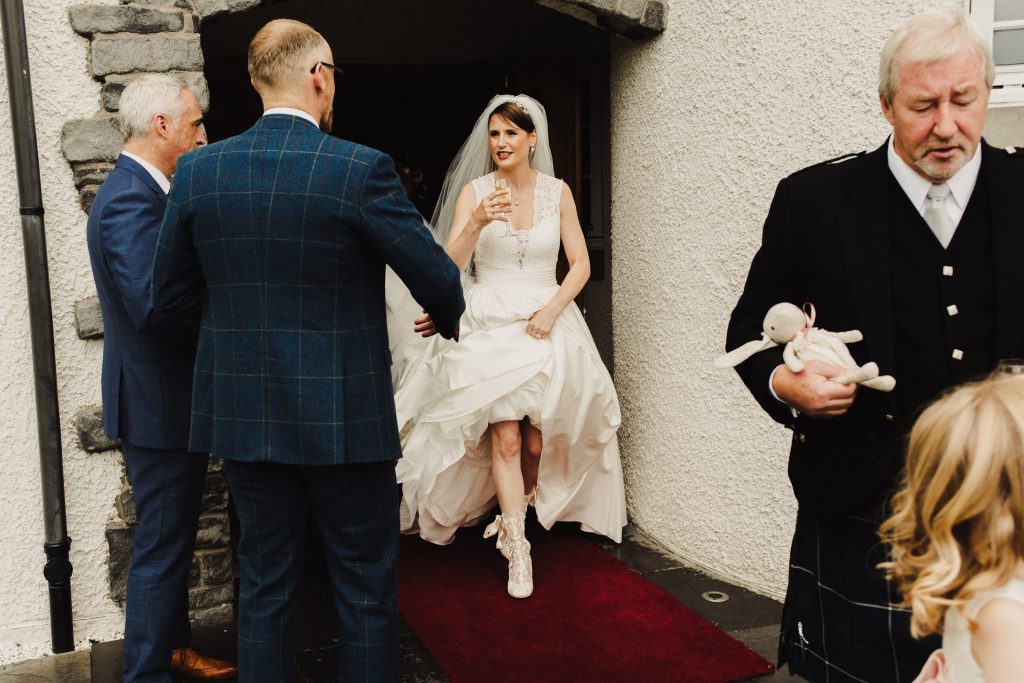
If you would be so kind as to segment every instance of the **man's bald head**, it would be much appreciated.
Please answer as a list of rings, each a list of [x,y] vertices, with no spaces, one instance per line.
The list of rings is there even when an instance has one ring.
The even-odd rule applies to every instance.
[[[251,42],[248,51],[248,71],[255,87],[262,93],[266,91],[287,91],[290,85],[319,61],[327,59],[330,53],[329,46],[321,34],[305,23],[288,19],[278,19],[270,22],[260,29]]]

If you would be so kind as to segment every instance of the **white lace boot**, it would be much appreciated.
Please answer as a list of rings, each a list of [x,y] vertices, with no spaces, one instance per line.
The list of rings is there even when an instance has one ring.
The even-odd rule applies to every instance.
[[[503,515],[502,525],[506,535],[502,551],[509,558],[509,572],[507,588],[509,595],[515,598],[526,598],[533,594],[532,561],[530,555],[530,545],[525,536],[525,510],[519,513]]]

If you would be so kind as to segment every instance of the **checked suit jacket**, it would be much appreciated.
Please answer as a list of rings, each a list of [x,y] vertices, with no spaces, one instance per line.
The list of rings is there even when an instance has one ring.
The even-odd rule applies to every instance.
[[[94,199],[87,226],[88,249],[104,323],[104,347],[102,368],[103,428],[111,439],[121,438],[139,446],[155,449],[185,449],[188,439],[193,368],[199,324],[197,298],[182,300],[179,314],[163,315],[153,309],[150,296],[151,269],[167,197],[152,176],[136,161],[122,154]]]
[[[158,310],[174,311],[202,291],[204,304],[196,359],[190,448],[237,461],[324,465],[395,460],[401,456],[392,390],[384,295],[385,263],[397,273],[446,338],[455,335],[464,304],[458,268],[435,241],[404,194],[391,159],[378,151],[326,135],[306,119],[285,114],[266,115],[245,133],[196,150],[179,160],[153,267],[153,303]]]
[[[794,418],[789,408],[773,398],[768,385],[772,370],[783,362],[781,347],[760,352],[735,368],[757,401],[772,418],[794,430],[789,461],[789,475],[801,511],[822,519],[858,511],[895,487],[902,466],[904,441],[915,416],[900,414],[897,398],[901,391],[899,368],[895,367],[893,304],[890,251],[889,188],[892,181],[887,162],[887,145],[869,153],[806,168],[780,181],[764,226],[761,246],[753,260],[743,292],[731,316],[725,348],[732,349],[761,336],[764,315],[773,304],[813,302],[818,312],[816,326],[833,331],[859,329],[865,340],[848,347],[859,364],[876,361],[882,374],[893,374],[898,381],[893,393],[859,390],[853,407],[841,418],[818,419],[800,415]],[[1024,221],[1020,218],[1019,198],[1024,182],[1024,154],[996,149],[982,141],[981,176],[987,189],[995,256],[996,315],[994,358],[1021,357],[1024,352]]]

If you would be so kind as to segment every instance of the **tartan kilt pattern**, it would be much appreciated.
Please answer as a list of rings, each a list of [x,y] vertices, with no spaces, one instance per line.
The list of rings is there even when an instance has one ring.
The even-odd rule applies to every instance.
[[[900,600],[895,589],[876,566],[887,558],[887,550],[876,535],[880,519],[847,515],[823,522],[799,513],[791,551],[789,580],[779,645],[779,667],[788,662],[791,672],[815,683],[910,683],[918,674],[931,652],[941,647],[941,637],[935,635],[915,641],[910,634],[910,610],[893,606]]]

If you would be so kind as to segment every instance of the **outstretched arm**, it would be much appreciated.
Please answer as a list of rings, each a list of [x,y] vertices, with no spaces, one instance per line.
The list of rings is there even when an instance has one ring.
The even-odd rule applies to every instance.
[[[417,302],[429,312],[440,334],[448,339],[458,335],[458,321],[464,308],[460,271],[423,224],[421,217],[406,197],[390,158],[380,153],[371,163],[363,182],[360,210],[361,220],[359,226],[362,234],[406,285]]]
[[[569,266],[569,270],[557,292],[548,304],[534,313],[527,326],[527,333],[533,335],[547,336],[561,312],[573,301],[590,278],[590,267],[589,256],[573,198],[569,187],[563,181],[560,202],[560,230],[562,243]]]

